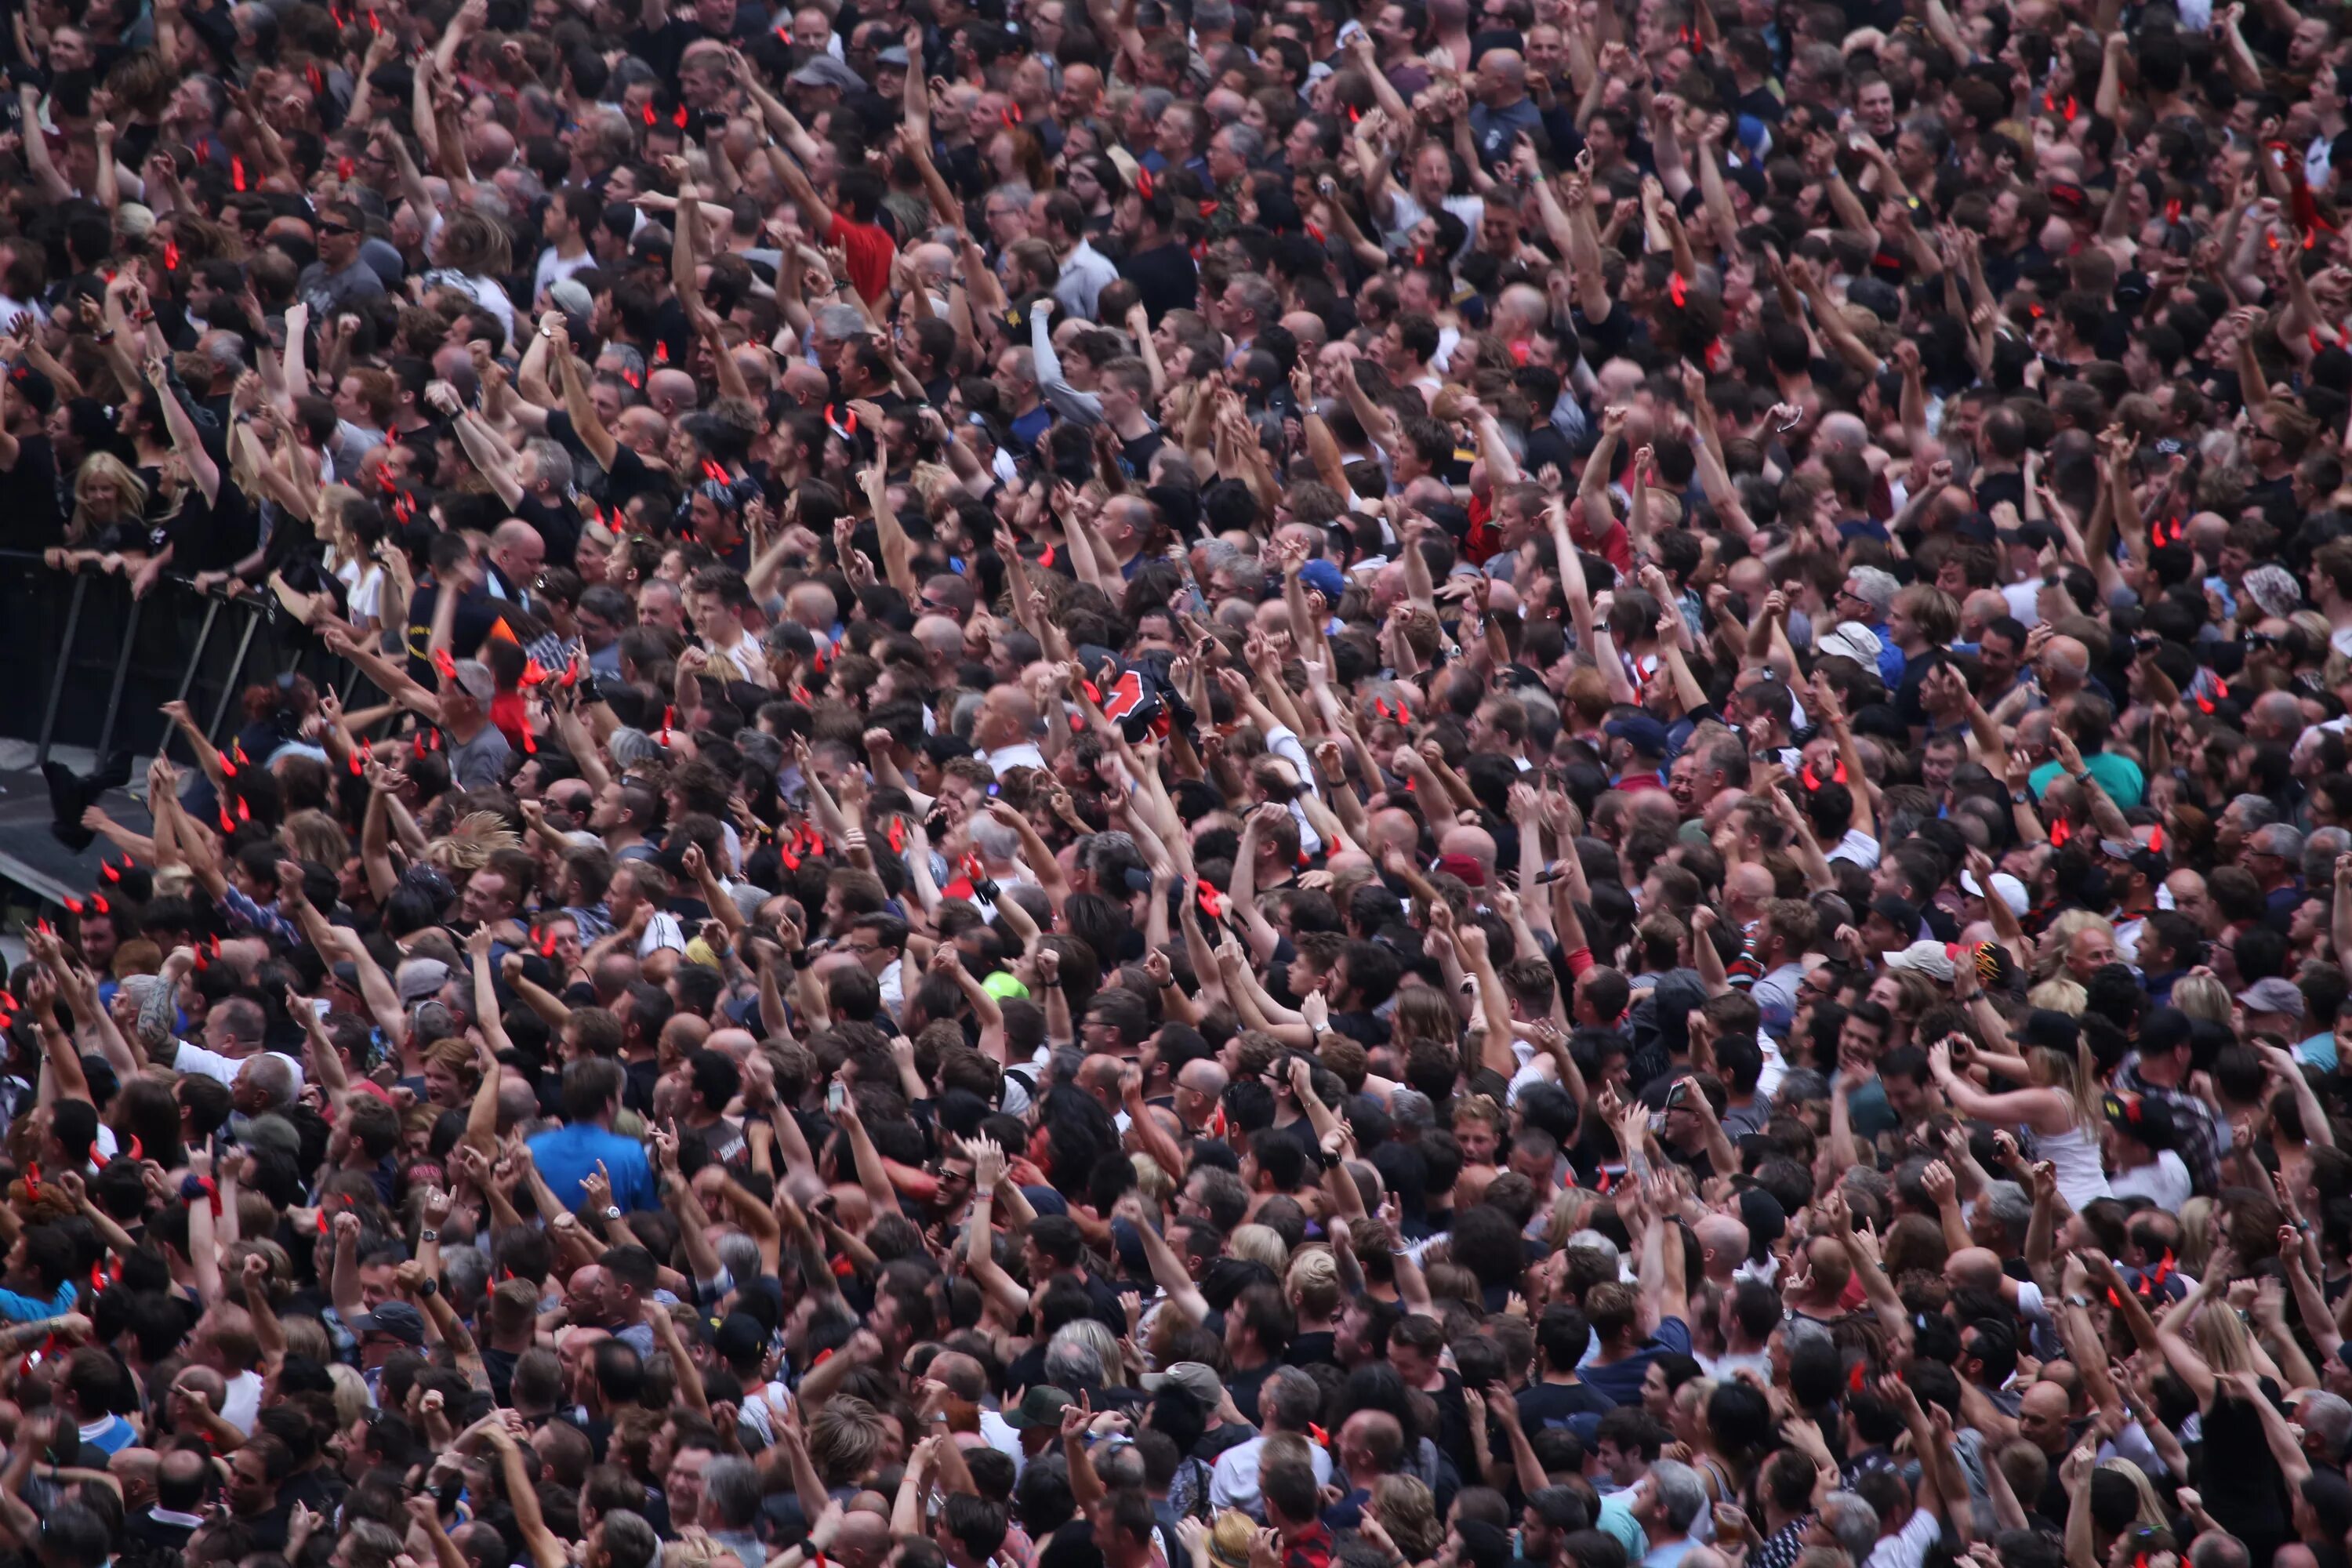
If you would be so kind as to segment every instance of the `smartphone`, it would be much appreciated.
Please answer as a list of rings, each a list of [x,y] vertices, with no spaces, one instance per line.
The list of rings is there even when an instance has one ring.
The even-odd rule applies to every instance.
[[[829,1085],[826,1096],[826,1104],[828,1111],[838,1112],[846,1101],[847,1092],[845,1085],[836,1079]]]

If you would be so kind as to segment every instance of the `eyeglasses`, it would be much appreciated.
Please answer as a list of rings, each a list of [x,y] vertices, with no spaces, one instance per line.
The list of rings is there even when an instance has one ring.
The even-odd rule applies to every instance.
[[[356,228],[349,226],[333,223],[321,223],[320,231],[323,236],[335,237],[352,235],[358,232]]]

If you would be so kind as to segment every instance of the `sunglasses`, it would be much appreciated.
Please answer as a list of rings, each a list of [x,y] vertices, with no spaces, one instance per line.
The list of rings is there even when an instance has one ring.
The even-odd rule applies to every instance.
[[[330,223],[320,225],[320,231],[323,236],[333,237],[346,236],[357,233],[357,229],[350,226]]]

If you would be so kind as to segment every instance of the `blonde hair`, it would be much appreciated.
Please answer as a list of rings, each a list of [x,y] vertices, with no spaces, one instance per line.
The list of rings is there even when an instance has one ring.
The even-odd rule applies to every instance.
[[[121,498],[121,512],[116,521],[139,520],[144,513],[149,495],[149,486],[131,467],[109,452],[89,453],[75,478],[73,489],[75,506],[67,534],[67,544],[77,546],[86,543],[99,531],[96,520],[89,515],[89,493],[101,481],[111,484]]]
[[[2234,1310],[2219,1299],[2205,1301],[2190,1327],[2196,1347],[2215,1373],[2255,1371],[2256,1367],[2248,1331]]]
[[[2026,1058],[2036,1080],[2065,1095],[2070,1101],[2076,1126],[2095,1128],[2100,1117],[2096,1098],[2097,1070],[2088,1045],[2078,1036],[2076,1047],[2073,1056],[2044,1047],[2031,1047]],[[2047,989],[2053,983],[2047,982],[2036,990]]]
[[[1444,1532],[1436,1514],[1433,1497],[1428,1486],[1413,1476],[1394,1474],[1382,1477],[1373,1486],[1370,1506],[1408,1563],[1419,1563],[1433,1558],[1444,1542]]]
[[[2124,1476],[2133,1484],[2139,1497],[2137,1521],[2148,1529],[2168,1529],[2170,1521],[2147,1477],[2134,1462],[2120,1458],[2111,1458],[2099,1463],[2097,1468]]]
[[[1288,1250],[1279,1233],[1265,1225],[1245,1224],[1235,1228],[1228,1239],[1227,1251],[1230,1256],[1263,1264],[1279,1279],[1285,1274],[1288,1260]]]
[[[2221,1023],[2229,1023],[2231,1016],[2231,1000],[2226,985],[2217,978],[2210,975],[2189,975],[2176,982],[2172,994],[2172,1005],[2190,1018]]]
[[[339,1426],[347,1429],[373,1407],[373,1402],[363,1378],[355,1369],[340,1361],[328,1363],[327,1372],[333,1384],[333,1404]]]
[[[2215,1202],[2210,1197],[2200,1195],[2189,1199],[2180,1211],[2178,1266],[2182,1272],[2202,1279],[2210,1256]]]
[[[1106,1325],[1094,1318],[1083,1318],[1065,1324],[1053,1334],[1049,1343],[1079,1343],[1095,1352],[1101,1363],[1103,1381],[1107,1386],[1127,1386],[1127,1378],[1117,1339]]]
[[[331,815],[315,808],[292,813],[281,826],[281,836],[295,858],[335,869],[341,868],[349,851],[348,838]]]
[[[2027,1001],[2031,1006],[2062,1013],[2073,1017],[2079,1017],[2086,1008],[2087,994],[2083,984],[2063,975],[2043,980],[2028,991]]]
[[[1335,1257],[1327,1246],[1303,1247],[1291,1261],[1286,1282],[1287,1290],[1307,1316],[1318,1318],[1329,1317],[1338,1310],[1340,1300],[1340,1283]]]

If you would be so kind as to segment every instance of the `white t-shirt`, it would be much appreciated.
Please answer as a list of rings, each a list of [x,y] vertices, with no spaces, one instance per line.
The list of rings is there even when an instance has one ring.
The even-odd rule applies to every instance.
[[[232,1058],[182,1041],[173,1063],[174,1069],[182,1073],[199,1073],[227,1086],[233,1086],[238,1072],[247,1058]],[[268,1052],[292,1069],[294,1091],[299,1095],[304,1082],[303,1069],[299,1060],[279,1052]]]
[[[2180,1155],[2171,1150],[2158,1152],[2154,1163],[2111,1174],[2108,1183],[2111,1194],[2119,1199],[2145,1195],[2163,1210],[2178,1213],[2193,1193],[2192,1180]]]
[[[593,251],[584,249],[577,258],[565,258],[559,256],[555,247],[551,246],[542,251],[536,267],[534,277],[534,298],[544,293],[555,283],[597,265]]]
[[[1941,1535],[1941,1521],[1923,1508],[1915,1510],[1901,1531],[1878,1542],[1866,1560],[1865,1568],[1919,1568],[1928,1549]]]

